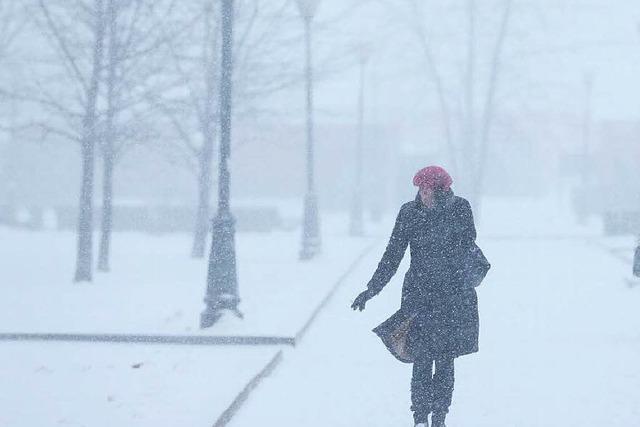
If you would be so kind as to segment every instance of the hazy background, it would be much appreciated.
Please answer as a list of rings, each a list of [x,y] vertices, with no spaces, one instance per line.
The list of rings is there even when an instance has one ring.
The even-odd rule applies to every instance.
[[[527,195],[545,193],[561,185],[561,178],[572,172],[570,158],[581,150],[584,138],[585,108],[590,108],[590,150],[609,142],[601,127],[607,123],[635,124],[640,116],[640,87],[637,76],[640,69],[640,5],[631,1],[540,1],[514,1],[499,68],[486,179],[486,193],[498,195]],[[314,40],[317,79],[316,83],[317,171],[321,206],[325,209],[346,209],[349,205],[357,124],[358,46],[364,45],[369,55],[365,77],[365,169],[367,201],[384,200],[383,207],[390,210],[411,191],[408,179],[417,166],[432,163],[449,164],[436,91],[415,32],[409,0],[349,2],[326,0],[319,5]],[[244,63],[240,85],[264,87],[271,81],[286,81],[281,89],[248,94],[235,102],[232,160],[233,198],[270,197],[299,199],[304,191],[304,103],[302,26],[293,2],[259,2],[257,22],[248,36],[255,44],[256,64]],[[80,170],[77,144],[58,135],[23,128],[35,122],[60,120],[36,102],[29,102],[39,87],[71,99],[75,84],[55,77],[64,74],[41,17],[25,17],[23,8],[30,2],[5,2],[3,8],[16,3],[14,22],[23,27],[1,57],[2,89],[19,91],[18,98],[3,95],[0,170],[0,199],[3,203],[38,206],[77,204]],[[195,203],[196,196],[195,178],[180,158],[176,133],[166,118],[151,107],[143,122],[158,132],[136,136],[119,162],[115,179],[115,201],[133,201]],[[414,2],[424,8],[424,19],[416,20],[428,31],[436,62],[445,87],[452,123],[465,113],[464,89],[467,34],[467,2]],[[504,1],[488,1],[478,5],[475,70],[476,110],[482,111],[491,59]],[[283,15],[265,31],[269,38],[261,44],[261,12],[269,17],[277,11]],[[170,54],[154,55],[158,64],[174,74]],[[238,2],[238,15],[245,16],[252,7],[249,2]],[[586,79],[592,80],[592,99],[587,99]],[[454,140],[462,134],[454,129]]]

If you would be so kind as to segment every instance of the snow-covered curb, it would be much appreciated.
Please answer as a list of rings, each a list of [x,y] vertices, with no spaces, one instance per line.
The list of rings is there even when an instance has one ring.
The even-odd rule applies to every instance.
[[[226,410],[219,417],[214,424],[213,427],[224,427],[229,423],[242,407],[250,395],[259,385],[266,378],[279,366],[283,359],[283,354],[280,350],[263,369],[247,383],[241,392],[236,397]]]

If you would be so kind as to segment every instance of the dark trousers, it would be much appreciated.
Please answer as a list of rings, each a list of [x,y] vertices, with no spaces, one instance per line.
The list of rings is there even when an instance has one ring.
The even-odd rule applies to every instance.
[[[415,361],[413,367],[413,373],[411,385],[412,401],[412,409],[414,413],[415,424],[426,423],[428,414],[432,412],[438,412],[447,413],[448,409],[451,404],[454,385],[454,358],[449,359],[435,360],[428,359]],[[435,372],[432,370],[435,362]]]

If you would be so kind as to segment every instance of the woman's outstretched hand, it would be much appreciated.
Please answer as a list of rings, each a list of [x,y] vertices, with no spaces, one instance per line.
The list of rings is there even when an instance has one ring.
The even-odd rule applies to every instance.
[[[351,307],[354,311],[355,310],[363,311],[368,300],[372,298],[372,296],[369,290],[365,290],[357,296]]]

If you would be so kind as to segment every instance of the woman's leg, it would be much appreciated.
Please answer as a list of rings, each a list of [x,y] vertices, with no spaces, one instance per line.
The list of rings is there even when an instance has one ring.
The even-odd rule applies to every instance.
[[[444,415],[447,414],[452,401],[452,397],[454,386],[454,358],[449,358],[445,359],[440,359],[435,361],[435,372],[433,376],[433,407],[434,417],[437,412],[439,418],[440,416],[444,422]]]
[[[426,423],[428,419],[428,416],[432,409],[433,397],[433,382],[432,378],[433,360],[429,359],[417,359],[413,365],[413,374],[411,384],[412,409],[414,413],[414,418],[415,424]]]

